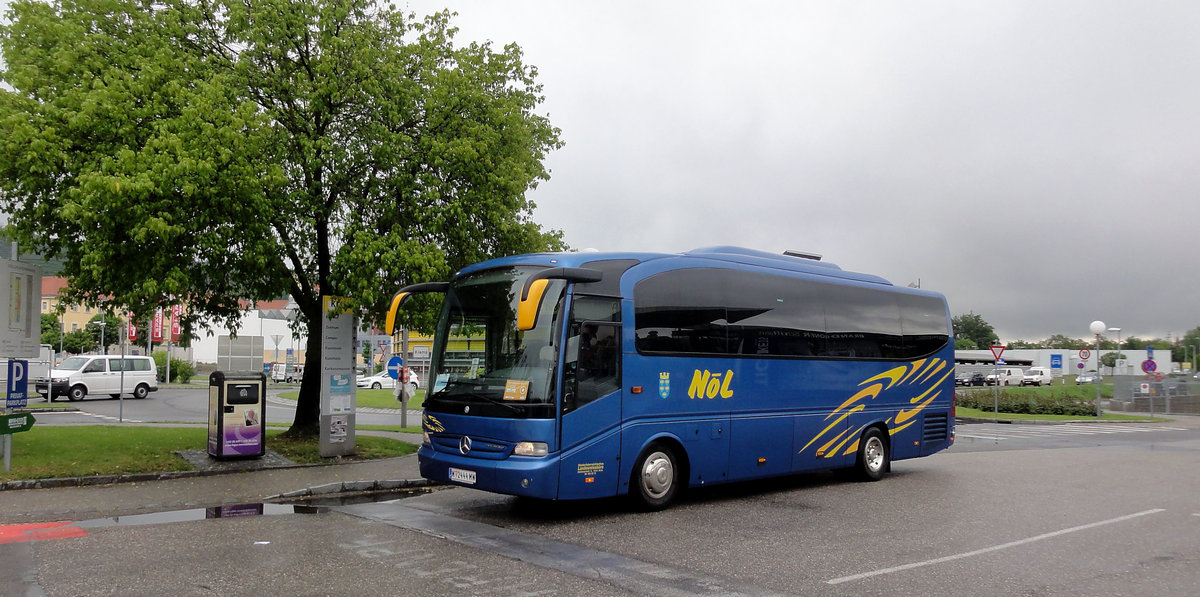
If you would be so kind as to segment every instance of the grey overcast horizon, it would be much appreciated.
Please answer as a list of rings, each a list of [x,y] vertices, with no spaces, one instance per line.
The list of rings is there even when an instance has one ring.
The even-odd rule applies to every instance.
[[[1200,325],[1197,226],[1200,221],[1200,109],[1200,3],[1181,1],[957,1],[875,2],[756,1],[568,2],[545,0],[398,0],[397,7],[423,15],[444,8],[457,12],[458,42],[517,43],[538,71],[546,101],[537,109],[561,129],[565,146],[547,159],[552,177],[530,193],[540,225],[561,230],[574,249],[680,252],[703,246],[731,244],[775,252],[793,249],[817,253],[846,269],[876,274],[902,286],[911,283],[946,295],[953,315],[975,312],[995,327],[1002,341],[1042,339],[1054,334],[1087,339],[1093,319],[1121,329],[1122,337],[1177,337]]]

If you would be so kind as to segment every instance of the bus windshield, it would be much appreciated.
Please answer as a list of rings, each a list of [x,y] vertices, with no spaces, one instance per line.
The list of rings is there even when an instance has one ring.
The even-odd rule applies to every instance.
[[[433,344],[438,348],[431,361],[431,392],[423,404],[426,411],[508,418],[553,418],[555,414],[554,382],[558,350],[556,339],[560,327],[565,281],[551,280],[543,296],[536,327],[527,331],[518,330],[517,309],[522,286],[526,277],[542,268],[507,267],[477,272],[457,279],[448,288]]]

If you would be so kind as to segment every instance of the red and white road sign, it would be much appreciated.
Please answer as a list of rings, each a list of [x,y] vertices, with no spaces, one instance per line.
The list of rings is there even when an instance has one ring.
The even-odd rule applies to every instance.
[[[1005,346],[999,345],[993,345],[990,347],[995,359],[998,361],[1000,360],[1001,356],[1005,349]]]
[[[1086,360],[1090,358],[1090,351],[1087,349],[1081,349],[1079,352],[1079,358],[1082,360]]]

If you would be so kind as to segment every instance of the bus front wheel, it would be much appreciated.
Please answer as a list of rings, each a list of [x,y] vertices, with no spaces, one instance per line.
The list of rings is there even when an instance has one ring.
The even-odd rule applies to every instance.
[[[631,492],[642,509],[649,511],[661,510],[669,505],[678,492],[680,479],[680,469],[677,455],[671,447],[658,443],[647,448],[634,467]]]
[[[870,481],[876,481],[881,479],[889,468],[890,458],[888,451],[888,444],[883,433],[877,427],[871,427],[864,432],[860,441],[855,468],[858,477],[863,480]]]

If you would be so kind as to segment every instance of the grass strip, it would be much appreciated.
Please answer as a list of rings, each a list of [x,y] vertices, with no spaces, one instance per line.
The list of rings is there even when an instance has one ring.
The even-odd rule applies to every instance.
[[[193,470],[191,466],[174,452],[185,450],[207,450],[207,429],[115,426],[36,426],[30,431],[14,434],[12,442],[11,470],[0,474],[0,480],[35,479]],[[330,462],[320,456],[317,439],[298,441],[278,437],[284,430],[267,430],[266,446],[294,462],[305,464]],[[366,460],[406,455],[416,451],[417,446],[395,439],[358,435],[356,439],[356,454],[348,460]]]

